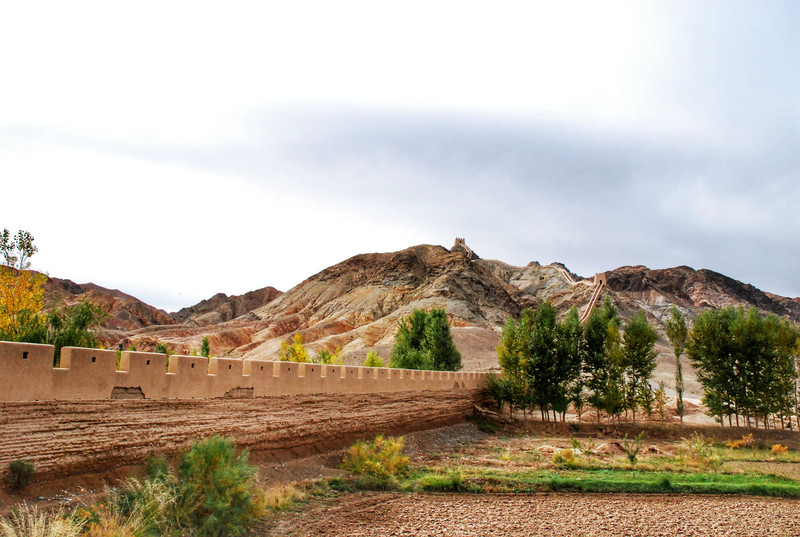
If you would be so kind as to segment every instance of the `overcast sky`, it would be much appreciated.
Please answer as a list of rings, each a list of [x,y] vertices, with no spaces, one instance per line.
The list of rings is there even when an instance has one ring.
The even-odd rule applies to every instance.
[[[519,265],[559,261],[583,276],[633,263],[661,269],[679,265],[711,269],[777,294],[800,297],[800,1],[455,2],[159,2],[6,2],[0,9],[0,228],[30,230],[40,250],[31,262],[52,276],[117,288],[171,312],[217,293],[238,294],[269,285],[286,290],[324,268],[359,253],[394,251],[423,242],[448,246],[461,236],[479,255]]]

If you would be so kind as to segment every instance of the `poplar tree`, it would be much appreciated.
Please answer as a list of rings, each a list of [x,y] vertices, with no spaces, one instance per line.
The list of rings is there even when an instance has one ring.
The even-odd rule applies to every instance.
[[[688,330],[686,322],[683,315],[677,307],[673,306],[671,310],[671,316],[666,322],[666,333],[673,349],[675,357],[675,380],[676,402],[676,410],[680,418],[681,426],[683,423],[683,419],[685,412],[685,408],[683,400],[684,384],[681,360],[681,356],[684,352],[688,337]]]
[[[590,405],[596,409],[598,424],[600,420],[600,412],[606,410],[606,391],[612,388],[614,381],[610,379],[614,374],[610,356],[607,350],[607,341],[610,324],[618,325],[617,310],[607,296],[604,301],[602,306],[592,311],[583,333],[583,372],[589,393],[587,400]]]
[[[633,420],[635,424],[637,406],[643,397],[651,397],[652,393],[643,393],[650,390],[649,381],[656,366],[656,360],[658,353],[654,349],[657,338],[657,332],[648,322],[644,312],[640,310],[638,314],[634,316],[625,328],[622,340],[622,348],[623,366],[627,380],[628,404],[633,413]]]

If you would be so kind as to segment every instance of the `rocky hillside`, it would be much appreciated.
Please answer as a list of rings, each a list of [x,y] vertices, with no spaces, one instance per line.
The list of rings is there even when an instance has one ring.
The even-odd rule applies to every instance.
[[[106,319],[106,330],[128,332],[155,325],[174,325],[173,321],[168,314],[118,290],[111,290],[92,283],[84,284],[77,284],[70,280],[55,278],[49,278],[45,284],[45,301],[48,309],[58,308],[64,305],[73,305],[85,300],[93,304],[101,306],[108,315]]]
[[[243,294],[245,295],[228,296],[223,293],[219,293],[210,298],[190,307],[184,308],[179,311],[169,315],[176,323],[180,323],[190,326],[205,326],[222,323],[246,314],[270,302],[283,293],[273,287],[265,287],[260,289]]]
[[[595,288],[594,278],[581,278],[559,263],[543,266],[536,262],[518,268],[499,261],[482,259],[459,240],[452,250],[433,245],[419,245],[394,253],[360,254],[319,272],[283,294],[269,287],[239,296],[218,295],[168,316],[118,291],[109,291],[90,284],[82,286],[61,279],[48,284],[71,294],[73,302],[83,296],[112,312],[115,320],[106,334],[109,344],[135,345],[141,350],[151,350],[158,341],[166,342],[175,352],[188,353],[199,348],[202,337],[209,337],[213,354],[251,359],[276,359],[281,342],[299,332],[312,352],[342,346],[349,363],[360,363],[368,350],[374,347],[382,357],[388,358],[398,321],[416,308],[445,308],[451,320],[455,342],[463,355],[466,370],[484,370],[495,366],[500,329],[507,318],[549,299],[564,316],[570,307],[585,309]],[[800,322],[800,299],[781,298],[715,272],[684,267],[656,270],[636,266],[619,268],[605,274],[607,281],[600,298],[610,296],[625,319],[643,309],[659,328],[675,304],[691,319],[704,309],[731,305],[754,306],[764,313],[773,313]],[[668,379],[667,363],[672,357],[663,338],[659,343],[665,354],[664,379]]]

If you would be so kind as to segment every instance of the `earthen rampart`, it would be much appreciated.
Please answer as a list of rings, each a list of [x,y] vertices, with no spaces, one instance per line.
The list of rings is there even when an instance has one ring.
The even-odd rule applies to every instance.
[[[94,400],[111,399],[197,399],[227,397],[257,397],[304,394],[346,393],[374,393],[431,390],[480,389],[485,386],[485,373],[423,371],[307,363],[280,362],[174,355],[167,358],[165,354],[127,351],[121,353],[118,369],[116,352],[111,350],[64,347],[61,352],[60,368],[53,368],[54,347],[47,345],[0,342],[0,401]]]

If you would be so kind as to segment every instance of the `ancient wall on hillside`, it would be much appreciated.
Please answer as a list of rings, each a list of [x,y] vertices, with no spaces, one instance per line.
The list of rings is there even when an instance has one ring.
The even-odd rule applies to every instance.
[[[126,351],[122,353],[118,370],[116,366],[116,351],[68,347],[62,348],[60,367],[52,368],[54,348],[48,345],[0,342],[0,401],[96,400],[109,399],[199,399],[225,397],[258,397],[303,394],[368,393],[438,390],[475,390],[485,387],[486,374],[424,371],[286,362],[248,361],[232,359],[174,355],[168,358],[163,354]]]

